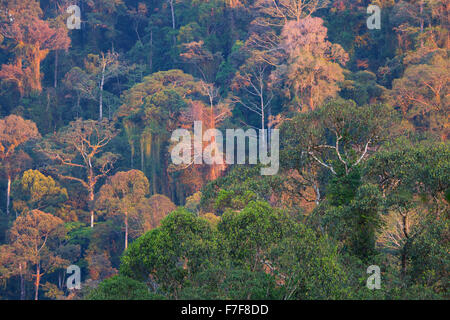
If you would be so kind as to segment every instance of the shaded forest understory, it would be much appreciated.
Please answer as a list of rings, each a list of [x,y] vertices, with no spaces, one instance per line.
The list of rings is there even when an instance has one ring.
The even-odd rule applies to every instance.
[[[450,65],[449,2],[445,0],[324,0],[0,0],[0,299],[448,299],[449,278],[450,128]],[[170,157],[176,145],[171,136],[177,128],[193,132],[197,120],[206,129],[253,129],[279,133],[279,172],[275,175],[261,175],[262,164],[175,164]],[[381,271],[380,287],[372,290],[367,287],[368,267],[377,265]],[[67,266],[78,266],[81,276],[81,289],[70,289]],[[76,9],[66,11],[71,5],[79,9],[81,17],[78,29]],[[379,17],[380,28],[369,27]],[[369,4],[381,9],[368,12]]]

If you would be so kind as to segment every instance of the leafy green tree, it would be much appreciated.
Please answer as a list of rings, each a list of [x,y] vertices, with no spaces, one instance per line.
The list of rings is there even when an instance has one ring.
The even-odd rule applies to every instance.
[[[232,266],[233,265],[217,266],[215,265],[208,269],[197,274],[190,285],[184,287],[180,294],[180,299],[223,300],[258,300],[281,299],[281,290],[276,281],[274,276],[263,271],[255,272]],[[233,261],[228,261],[230,265]]]
[[[449,162],[449,150],[448,145],[436,143],[422,143],[413,145],[403,139],[395,142],[385,150],[380,152],[368,161],[366,170],[369,179],[377,183],[384,196],[387,208],[391,211],[387,218],[385,226],[380,241],[384,246],[392,249],[400,255],[401,261],[401,266],[403,277],[408,274],[409,254],[410,246],[414,238],[420,237],[421,231],[420,226],[423,222],[425,216],[430,215],[435,219],[445,217],[448,210],[448,203],[445,199],[445,193],[450,186],[448,182]]]
[[[228,211],[223,215],[218,227],[219,232],[223,235],[231,254],[231,258],[238,263],[245,269],[253,272],[264,270],[265,262],[270,247],[282,238],[283,231],[283,223],[287,223],[267,203],[260,201],[251,201],[242,211],[238,212]]]
[[[184,209],[178,209],[170,214],[162,223],[160,227],[150,231],[132,243],[122,258],[120,273],[137,280],[146,281],[154,288],[158,287],[171,298],[178,298],[180,291],[185,283],[189,283],[198,272],[205,269],[216,259],[220,257],[217,253],[217,237],[208,221],[198,217]]]
[[[334,175],[341,174],[338,168],[342,166],[342,174],[348,175],[352,170],[360,165],[369,155],[369,150],[381,142],[387,135],[387,129],[394,121],[392,109],[385,105],[379,104],[359,107],[352,101],[336,100],[330,102],[310,114],[297,114],[292,121],[287,122],[282,128],[286,133],[287,138],[286,149],[300,154],[304,153],[318,164],[328,170]]]
[[[52,177],[46,176],[37,170],[27,170],[22,176],[22,177],[13,183],[13,203],[15,211],[19,213],[36,209],[55,214],[57,211],[58,207],[68,199],[68,194],[66,189],[61,187],[58,183],[54,181]]]
[[[411,266],[408,271],[408,275],[411,282],[417,284],[430,288],[435,292],[444,295],[448,295],[449,278],[448,280],[449,264],[449,232],[450,228],[448,219],[428,219],[416,227],[424,229],[412,239],[409,249],[409,260]]]
[[[302,300],[309,299],[344,299],[349,297],[351,293],[347,274],[345,269],[341,263],[338,248],[329,237],[315,234],[313,230],[299,223],[292,221],[284,234],[282,239],[274,244],[271,248],[269,256],[265,263],[267,267],[281,285],[282,300],[298,299]]]
[[[98,287],[94,289],[87,295],[86,299],[89,300],[151,300],[156,298],[160,299],[162,297],[150,294],[148,287],[143,283],[127,277],[123,276],[114,276],[101,282]]]

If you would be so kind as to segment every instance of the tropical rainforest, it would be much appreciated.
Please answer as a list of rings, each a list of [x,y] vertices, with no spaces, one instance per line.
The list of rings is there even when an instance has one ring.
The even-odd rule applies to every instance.
[[[248,299],[273,300],[336,299],[448,299],[450,256],[450,121],[450,67],[449,0],[0,0],[0,300]],[[274,175],[261,175],[262,163],[173,163],[171,153],[176,146],[170,135],[179,128],[192,132],[197,121],[206,129],[262,130],[270,141],[273,132],[279,132],[279,171]],[[72,286],[73,275],[79,274],[79,285]]]

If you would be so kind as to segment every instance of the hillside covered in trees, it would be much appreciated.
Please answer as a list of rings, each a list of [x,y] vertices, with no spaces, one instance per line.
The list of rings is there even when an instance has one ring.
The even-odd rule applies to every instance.
[[[95,299],[448,299],[450,256],[450,121],[450,66],[449,1],[443,0],[0,0],[0,299]],[[198,141],[199,123],[204,132],[246,132],[243,158],[217,136]],[[270,171],[261,150],[269,146],[274,172]],[[188,153],[187,161],[173,161],[180,148]],[[371,284],[369,270],[381,270],[380,277]],[[183,132],[183,146],[174,137],[174,132]],[[226,153],[231,162],[216,160]],[[80,286],[71,286],[80,274]],[[217,161],[208,163],[207,152]]]

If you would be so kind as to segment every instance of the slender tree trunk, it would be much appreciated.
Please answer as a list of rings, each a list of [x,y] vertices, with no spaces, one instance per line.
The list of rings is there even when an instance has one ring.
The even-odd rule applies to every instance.
[[[58,50],[55,50],[55,59],[54,76],[54,88],[57,88],[58,74],[58,59],[59,53],[58,55]]]
[[[170,5],[171,11],[172,25],[172,29],[175,30],[176,28],[175,16],[174,7],[174,0],[168,0]],[[173,39],[173,43],[175,47],[176,42],[176,38],[174,34]]]
[[[106,64],[103,65],[101,81],[100,85],[100,89],[99,106],[99,120],[101,121],[103,118],[103,89],[104,85],[105,77]]]
[[[311,91],[309,99],[309,103],[310,111],[314,110],[314,104],[312,92]]]
[[[125,251],[128,247],[128,214],[126,210],[125,213]]]
[[[321,196],[319,186],[316,184],[314,184],[313,187],[314,190],[316,195],[316,199],[315,201],[316,205],[319,205],[320,204]]]
[[[260,98],[261,116],[261,128],[263,136],[263,141],[261,142],[265,143],[266,142],[264,128],[265,130],[265,113],[264,108],[265,104],[264,99],[264,93],[263,95],[264,90],[264,86],[262,82],[262,76],[260,79]]]
[[[11,178],[8,174],[7,191],[6,208],[6,212],[8,216],[10,212],[9,210],[10,204],[10,199],[11,183]]]
[[[154,72],[153,71],[153,30],[150,30],[150,48],[149,61],[149,65],[150,73]],[[141,78],[141,83],[142,81],[142,76]]]
[[[92,207],[93,207],[94,197],[94,192],[92,187],[89,192],[89,197],[91,209],[90,207],[90,217],[91,215],[90,222],[90,227],[93,228],[94,226],[94,211]]]
[[[403,247],[401,255],[401,262],[402,276],[404,277],[406,276],[407,266],[407,248],[409,235],[407,223],[408,223],[407,218],[407,213],[404,213],[402,216],[402,222],[403,232],[406,239],[405,245]]]
[[[94,204],[94,177],[92,169],[93,168],[89,168],[89,178],[88,176],[89,182],[89,206],[91,218],[90,225],[92,229],[94,226],[94,212],[93,208]]]
[[[176,26],[175,20],[174,5],[174,0],[169,0],[169,2],[171,10],[172,26],[173,30],[175,30]]]
[[[41,92],[42,90],[41,80],[40,65],[42,57],[43,56],[45,56],[45,53],[41,50],[39,48],[35,48],[34,50],[33,48],[33,60],[31,63],[31,69],[33,74],[32,83],[32,89],[37,90],[35,91]]]
[[[420,43],[421,48],[422,48],[424,44],[423,39],[424,24],[423,11],[424,7],[423,9],[424,4],[422,0],[420,3],[420,34],[421,38]]]
[[[265,131],[264,133],[265,127],[265,116],[263,107],[262,106],[261,115],[261,127],[263,135],[263,142],[267,141],[266,140]]]
[[[36,267],[36,273],[35,290],[35,300],[38,300],[38,296],[40,281],[40,263],[39,261]]]
[[[134,169],[134,150],[131,150],[130,155],[130,168],[133,169]]]
[[[144,142],[142,137],[141,139],[140,143],[140,147],[141,155],[140,153],[141,159],[140,158],[141,164],[141,171],[144,172],[145,172],[144,169],[145,160],[144,149]]]
[[[79,117],[80,105],[80,103],[81,97],[79,93],[77,96],[77,103],[76,110],[77,118]]]
[[[25,300],[25,290],[24,281],[23,272],[22,263],[19,264],[20,278],[20,300]]]
[[[213,99],[211,94],[210,97],[210,125],[211,129],[215,129],[216,128],[215,119],[213,108]],[[210,173],[212,181],[217,179],[219,175],[219,171],[218,164],[215,163],[210,166]],[[214,135],[212,138],[211,145],[215,146],[213,147],[216,152],[218,149],[217,145],[216,138]],[[217,156],[216,153],[215,156]]]

